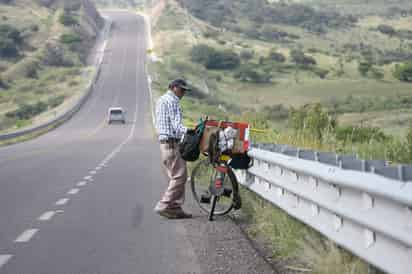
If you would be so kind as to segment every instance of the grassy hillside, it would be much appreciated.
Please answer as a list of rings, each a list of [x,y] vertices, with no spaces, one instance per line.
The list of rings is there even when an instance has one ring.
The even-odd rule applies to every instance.
[[[412,39],[410,30],[412,26],[412,4],[407,1],[374,1],[372,5],[367,1],[339,1],[339,6],[328,1],[295,1],[302,3],[289,5],[274,3],[269,4],[265,1],[211,1],[181,0],[176,2],[170,2],[155,28],[156,34],[155,51],[165,59],[162,70],[167,70],[171,74],[184,74],[195,83],[197,87],[207,93],[211,90],[214,98],[228,105],[237,105],[236,109],[261,111],[265,107],[271,107],[278,104],[297,107],[310,103],[319,102],[330,108],[334,103],[352,99],[358,103],[367,100],[371,97],[383,100],[391,100],[400,96],[407,99],[412,98],[411,85],[408,81],[401,81],[393,74],[397,65],[406,62],[412,61]],[[225,69],[208,68],[200,61],[193,61],[192,48],[200,45],[205,45],[221,51],[232,51],[240,57],[240,65],[233,68]],[[391,120],[395,119],[385,105],[378,109],[373,109],[374,117],[380,114],[385,119]],[[400,126],[385,122],[383,130],[388,133],[402,135],[406,130],[397,131]],[[400,116],[396,114],[401,124],[412,123],[408,110],[410,106],[406,106]],[[367,108],[362,111],[362,125],[377,125],[374,121],[368,119]],[[281,121],[272,121],[274,126],[281,126]],[[355,106],[346,112],[358,112]],[[173,20],[174,16],[181,20]],[[354,121],[353,125],[360,125]]]
[[[71,100],[83,92],[91,70],[86,65],[87,56],[99,31],[103,24],[103,20],[89,1],[71,0],[1,0],[0,6],[0,131],[11,130],[34,123],[46,117],[45,113],[54,114],[67,104]]]
[[[144,6],[144,5],[146,1],[144,0],[94,0],[94,1],[98,7],[105,8],[135,8]]]

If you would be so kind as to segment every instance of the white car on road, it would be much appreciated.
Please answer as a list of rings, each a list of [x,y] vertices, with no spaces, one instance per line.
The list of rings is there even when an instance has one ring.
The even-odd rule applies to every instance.
[[[108,124],[110,124],[113,122],[120,122],[124,124],[126,123],[125,112],[122,107],[110,107],[108,111]]]

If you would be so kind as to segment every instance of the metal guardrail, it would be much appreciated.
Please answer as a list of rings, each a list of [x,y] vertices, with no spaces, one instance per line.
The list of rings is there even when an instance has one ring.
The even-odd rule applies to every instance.
[[[380,269],[388,273],[403,274],[411,273],[412,269],[412,166],[402,166],[390,167],[383,161],[366,161],[357,159],[354,155],[342,156],[331,153],[319,153],[311,151],[301,150],[287,146],[265,145],[264,149],[254,148],[249,151],[249,156],[254,159],[254,166],[248,170],[236,172],[240,183],[296,218],[310,226],[338,244]]]
[[[66,111],[60,115],[47,122],[37,126],[17,131],[10,133],[0,135],[0,141],[4,141],[20,137],[34,133],[39,132],[50,127],[54,127],[59,125],[72,117],[82,106],[87,100],[93,91],[96,83],[100,75],[104,52],[106,45],[105,41],[102,48],[102,53],[99,57],[95,65],[97,69],[95,74],[92,80],[86,89],[86,93],[82,96],[76,104]],[[108,20],[104,30],[100,36],[103,41],[106,40],[111,28],[112,22]]]

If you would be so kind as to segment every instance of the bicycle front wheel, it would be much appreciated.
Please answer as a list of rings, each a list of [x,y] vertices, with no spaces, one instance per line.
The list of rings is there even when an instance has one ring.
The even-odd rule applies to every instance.
[[[197,164],[193,170],[190,180],[192,193],[195,200],[201,209],[207,213],[210,213],[212,208],[212,193],[210,193],[210,185],[213,184],[218,172],[208,159],[204,159]],[[223,181],[222,185],[224,189],[224,194],[217,196],[216,204],[214,211],[214,215],[225,215],[233,208],[235,195],[238,195],[238,188],[236,178],[232,170],[228,168]]]

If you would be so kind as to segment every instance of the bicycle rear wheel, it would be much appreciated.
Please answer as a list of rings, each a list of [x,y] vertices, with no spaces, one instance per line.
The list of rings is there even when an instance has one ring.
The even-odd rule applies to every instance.
[[[195,200],[201,209],[207,213],[210,213],[212,208],[212,194],[209,189],[210,185],[213,184],[218,172],[208,159],[204,159],[197,164],[193,170],[190,180],[192,193]],[[224,194],[217,196],[216,204],[214,211],[214,215],[225,215],[233,208],[234,202],[234,198],[238,193],[238,187],[236,178],[231,168],[227,168],[227,172],[225,175],[222,185],[224,189]]]

